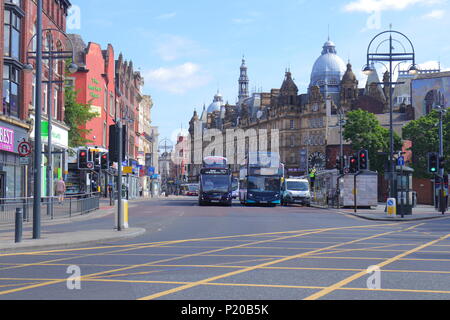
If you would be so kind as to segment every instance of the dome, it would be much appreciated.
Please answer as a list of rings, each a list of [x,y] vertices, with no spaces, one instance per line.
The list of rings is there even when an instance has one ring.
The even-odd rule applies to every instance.
[[[213,103],[211,103],[207,110],[208,115],[209,113],[220,112],[221,110],[221,108],[224,104],[222,95],[218,92],[214,97]]]
[[[316,61],[313,67],[311,75],[311,81],[310,86],[316,85],[322,88],[326,85],[338,88],[341,80],[347,68],[344,62],[337,54],[334,42],[328,41],[324,44],[322,54]]]

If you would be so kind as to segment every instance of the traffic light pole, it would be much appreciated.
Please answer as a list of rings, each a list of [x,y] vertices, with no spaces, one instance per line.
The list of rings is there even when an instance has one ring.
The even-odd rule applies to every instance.
[[[444,166],[440,163],[444,156],[443,139],[443,114],[444,110],[442,108],[439,112],[440,117],[439,118],[439,165],[440,173],[439,171],[441,181],[440,198],[439,196],[440,201],[440,205],[441,213],[445,216],[446,206],[444,202],[445,200],[444,191],[444,180],[445,182],[444,175],[445,173]]]
[[[122,130],[122,124],[120,118],[119,120],[118,118],[116,123],[119,133],[118,132],[119,137],[118,156],[118,179],[117,183],[118,195],[118,212],[117,216],[118,222],[117,220],[118,229],[116,230],[121,231],[122,229],[121,225],[122,215],[122,155],[124,151],[123,149],[122,151],[122,141],[123,137]]]

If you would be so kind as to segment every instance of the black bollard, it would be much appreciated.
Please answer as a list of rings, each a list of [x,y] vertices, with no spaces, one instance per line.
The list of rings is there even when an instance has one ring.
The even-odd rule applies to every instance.
[[[22,208],[16,208],[16,212],[15,231],[15,243],[19,243],[22,241],[23,223],[23,213]]]

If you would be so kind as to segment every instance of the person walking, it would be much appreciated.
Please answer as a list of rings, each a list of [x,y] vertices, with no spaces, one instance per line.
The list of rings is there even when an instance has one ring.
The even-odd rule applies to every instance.
[[[58,197],[59,204],[60,204],[64,201],[64,197],[66,190],[66,185],[64,181],[62,176],[61,175],[60,180],[57,181],[56,186],[56,193]]]

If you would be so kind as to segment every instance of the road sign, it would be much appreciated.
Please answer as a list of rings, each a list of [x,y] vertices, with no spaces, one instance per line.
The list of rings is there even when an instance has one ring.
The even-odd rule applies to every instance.
[[[19,160],[19,164],[22,165],[29,165],[30,163],[30,158],[28,157],[20,157]]]
[[[88,169],[93,169],[94,167],[94,163],[92,162],[87,162],[87,164],[86,165]]]
[[[127,167],[123,167],[123,173],[126,174],[132,174],[133,172],[133,167],[131,167],[125,166]]]
[[[350,169],[348,168],[344,168],[344,174],[349,174],[350,173]]]
[[[405,158],[402,156],[401,155],[398,159],[398,166],[404,166],[405,164]]]
[[[387,201],[387,215],[390,216],[395,216],[397,212],[396,211],[397,207],[396,206],[396,199],[394,198],[389,198]]]
[[[18,152],[21,157],[25,157],[31,154],[32,150],[32,147],[30,143],[23,141],[25,142],[21,142],[18,147]]]

